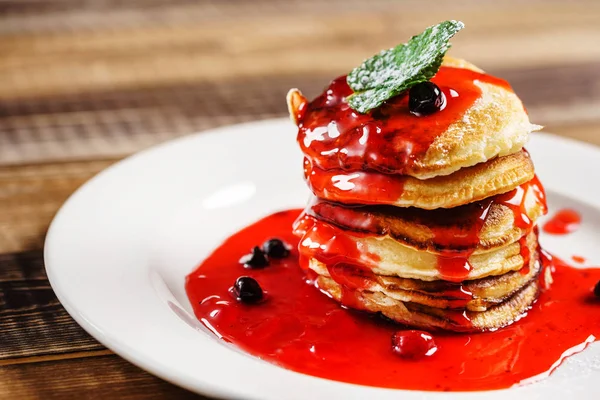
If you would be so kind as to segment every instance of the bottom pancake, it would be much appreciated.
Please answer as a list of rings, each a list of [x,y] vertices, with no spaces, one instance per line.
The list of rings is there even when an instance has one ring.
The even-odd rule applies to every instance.
[[[537,298],[539,291],[539,284],[537,279],[532,281],[520,290],[501,303],[482,312],[440,309],[419,304],[397,300],[390,297],[381,292],[375,292],[364,290],[351,290],[339,284],[329,277],[319,275],[316,279],[316,284],[319,289],[344,305],[351,308],[372,312],[378,312],[396,322],[426,330],[442,330],[458,332],[477,332],[493,330],[509,325],[519,319],[531,306]]]
[[[533,252],[526,267],[518,271],[513,271],[497,276],[490,276],[486,278],[456,283],[439,280],[435,281],[427,281],[379,275],[375,275],[371,271],[346,264],[339,264],[329,268],[323,263],[313,258],[308,261],[308,267],[319,275],[330,278],[337,282],[351,289],[367,290],[371,292],[381,293],[395,300],[420,304],[436,308],[449,309],[466,309],[470,311],[484,311],[496,305],[500,304],[537,278],[541,269],[537,252]]]

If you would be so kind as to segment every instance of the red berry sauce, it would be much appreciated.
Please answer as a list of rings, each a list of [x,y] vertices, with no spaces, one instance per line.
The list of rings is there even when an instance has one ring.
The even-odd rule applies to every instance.
[[[445,108],[430,115],[417,117],[409,112],[407,94],[394,97],[378,108],[365,114],[360,113],[350,108],[345,99],[353,90],[348,86],[345,75],[333,80],[325,92],[309,103],[302,103],[302,112],[298,113],[299,121],[298,141],[303,152],[313,166],[325,170],[363,171],[367,170],[390,174],[404,174],[410,171],[416,159],[423,157],[435,139],[453,123],[460,119],[482,94],[477,82],[486,82],[512,90],[506,81],[489,75],[462,68],[441,67],[431,81],[438,85],[448,101]]]
[[[265,218],[233,235],[219,247],[187,278],[186,289],[197,318],[221,339],[234,344],[250,354],[288,369],[319,377],[358,384],[390,388],[438,391],[466,391],[508,388],[531,377],[548,374],[568,350],[587,344],[600,335],[600,302],[593,294],[594,287],[600,279],[600,268],[574,269],[558,259],[542,256],[544,267],[554,270],[553,283],[547,282],[538,300],[526,316],[508,327],[492,332],[472,334],[431,333],[437,350],[431,355],[417,359],[398,357],[390,342],[393,334],[404,328],[377,316],[347,309],[320,292],[298,264],[299,253],[295,248],[287,258],[271,260],[270,266],[264,269],[248,270],[238,263],[239,258],[254,246],[271,237],[277,237],[290,244],[298,244],[291,227],[301,210],[290,210],[277,213]],[[260,304],[244,304],[234,299],[228,290],[242,274],[253,277],[269,295]]]
[[[578,229],[581,223],[581,218],[580,214],[576,211],[571,209],[562,209],[552,216],[551,219],[544,224],[543,227],[544,232],[556,235],[562,235],[574,232]]]
[[[570,258],[575,262],[581,264],[585,264],[587,260],[586,259],[585,257],[577,255],[574,255]]]

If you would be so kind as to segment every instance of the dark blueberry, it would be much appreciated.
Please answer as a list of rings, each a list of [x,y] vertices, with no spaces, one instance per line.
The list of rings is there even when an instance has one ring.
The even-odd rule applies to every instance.
[[[600,282],[599,280],[595,286],[594,291],[593,291],[595,296],[599,298],[600,298]]]
[[[412,87],[409,92],[409,109],[411,113],[417,116],[429,115],[443,108],[446,100],[444,95],[438,86],[432,82],[426,81],[428,82],[423,82]]]
[[[237,299],[242,302],[247,303],[255,303],[259,301],[263,298],[263,293],[262,289],[259,284],[255,279],[246,276],[242,276],[237,279],[233,287],[233,292]]]
[[[270,257],[277,258],[283,258],[287,257],[290,253],[290,249],[288,245],[281,240],[276,238],[272,238],[267,241],[263,244],[263,249],[266,254]]]
[[[249,268],[262,268],[270,264],[269,263],[268,259],[264,252],[257,246],[252,249],[252,253],[246,255],[242,257],[239,261],[239,263],[244,264],[244,267]]]

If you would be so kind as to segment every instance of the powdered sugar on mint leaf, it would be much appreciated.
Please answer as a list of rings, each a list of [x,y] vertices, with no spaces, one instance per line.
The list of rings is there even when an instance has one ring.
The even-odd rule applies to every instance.
[[[347,82],[354,93],[347,98],[350,107],[359,112],[364,113],[379,106],[387,100],[402,93],[416,84],[430,80],[438,71],[442,63],[444,55],[450,47],[449,40],[465,26],[462,22],[451,20],[429,27],[422,33],[411,38],[408,43],[399,45],[391,49],[382,51],[378,54],[364,61],[361,65],[350,72],[347,77]]]

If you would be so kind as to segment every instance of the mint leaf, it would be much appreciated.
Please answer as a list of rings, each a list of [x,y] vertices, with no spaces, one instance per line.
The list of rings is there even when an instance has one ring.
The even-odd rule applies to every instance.
[[[444,55],[450,47],[449,39],[464,27],[463,22],[451,20],[429,27],[422,33],[411,38],[408,43],[399,45],[394,48],[382,51],[378,54],[364,61],[361,65],[350,72],[347,77],[347,82],[351,89],[355,92],[347,98],[350,107],[359,112],[364,113],[379,106],[387,100],[402,93],[416,84],[430,80],[438,71],[442,63]]]

